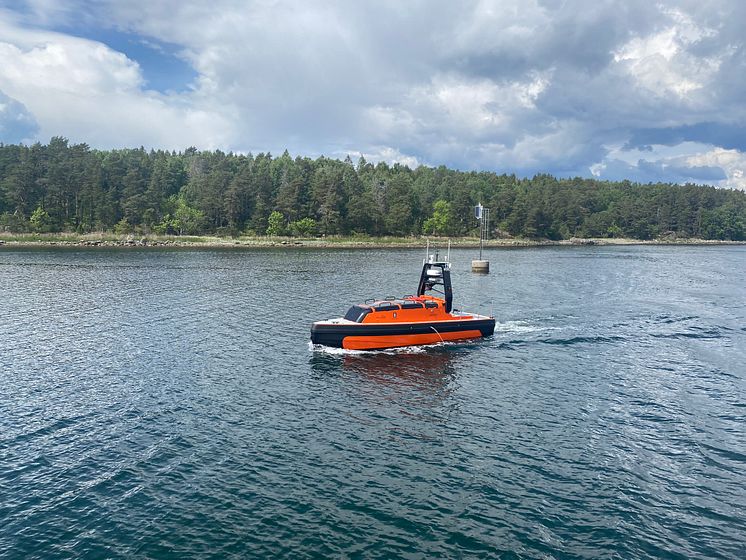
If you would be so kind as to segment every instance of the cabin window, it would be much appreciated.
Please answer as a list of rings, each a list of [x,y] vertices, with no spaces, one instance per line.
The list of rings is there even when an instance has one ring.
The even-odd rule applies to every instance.
[[[361,323],[366,315],[371,312],[370,308],[356,305],[353,305],[348,311],[345,315],[344,318],[351,321]]]
[[[404,309],[420,309],[423,307],[422,303],[413,301],[408,301],[401,304],[401,308]]]
[[[428,308],[436,308],[438,307],[438,303],[433,301],[426,301],[425,303],[425,307]]]

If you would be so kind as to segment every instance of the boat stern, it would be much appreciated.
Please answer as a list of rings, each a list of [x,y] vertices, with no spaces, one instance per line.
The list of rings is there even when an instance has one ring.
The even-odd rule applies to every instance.
[[[311,327],[311,340],[312,344],[339,348],[343,348],[343,340],[347,333],[342,327],[342,319],[336,319],[328,321],[321,321],[313,323]]]

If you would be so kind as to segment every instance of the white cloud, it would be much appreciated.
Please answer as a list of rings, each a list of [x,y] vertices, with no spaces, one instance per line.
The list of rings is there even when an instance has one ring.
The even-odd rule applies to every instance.
[[[738,24],[746,13],[736,0],[723,0],[716,11],[698,3],[630,0],[621,4],[581,0],[474,0],[456,4],[442,0],[386,1],[350,4],[336,0],[307,4],[281,0],[214,0],[210,5],[190,0],[66,2],[31,0],[24,16],[0,10],[0,89],[27,107],[39,123],[39,139],[60,134],[101,147],[139,145],[181,148],[189,145],[227,150],[333,154],[362,153],[372,160],[384,159],[532,174],[538,172],[607,176],[625,169],[633,173],[650,165],[665,178],[671,168],[663,159],[708,154],[719,147],[714,139],[702,146],[696,136],[698,123],[746,124],[744,40]],[[198,74],[191,90],[183,94],[163,94],[146,90],[138,63],[100,43],[39,29],[33,25],[53,26],[58,19],[70,29],[80,25],[114,29],[160,44],[173,44]],[[636,131],[677,128],[684,131],[678,154],[637,153],[619,148],[647,135]],[[722,158],[713,160],[712,166],[732,165]]]
[[[718,167],[724,170],[727,176],[726,180],[722,182],[721,185],[742,190],[746,190],[746,154],[737,150],[729,150],[720,148],[716,148],[709,151],[689,156],[685,158],[686,164],[690,166],[701,166]]]
[[[684,99],[691,93],[704,87],[711,82],[721,63],[720,57],[697,57],[688,52],[687,48],[706,38],[715,36],[717,31],[699,25],[689,16],[679,10],[672,9],[668,10],[664,9],[662,13],[670,18],[670,25],[659,32],[640,37],[635,37],[614,52],[614,61],[624,69],[635,81],[640,86],[657,95],[672,93]]]
[[[588,167],[592,174],[598,178],[619,179],[626,178],[644,183],[658,181],[664,181],[676,183],[700,183],[705,182],[716,186],[746,190],[746,154],[737,150],[717,148],[705,144],[690,142],[685,142],[674,146],[652,145],[645,150],[624,150],[619,145],[608,148],[609,152],[604,161],[598,162]]]
[[[589,166],[589,170],[593,176],[597,177],[601,177],[603,173],[607,166],[605,163],[599,162],[600,163],[591,164],[593,165]]]
[[[394,106],[374,106],[364,110],[369,126],[377,137],[404,137],[421,134],[429,137],[430,131],[440,137],[468,139],[472,141],[488,140],[505,133],[512,123],[521,113],[534,111],[536,100],[549,83],[547,75],[534,75],[525,80],[499,84],[487,79],[470,79],[455,75],[435,75],[428,85],[413,85],[410,90],[402,93],[400,101]]]
[[[365,157],[366,160],[372,163],[377,163],[383,161],[390,163],[397,163],[408,166],[411,168],[416,168],[422,163],[415,157],[401,153],[398,149],[387,146],[378,146],[376,147],[372,147],[367,151],[361,154]]]
[[[47,31],[25,29],[0,19],[0,90],[23,103],[39,123],[39,138],[46,139],[57,134],[100,147],[145,145],[167,148],[182,148],[190,144],[216,148],[225,145],[232,130],[231,122],[225,116],[192,104],[186,96],[167,96],[142,89],[144,82],[138,63],[100,43]]]
[[[16,2],[20,5],[25,5],[26,10],[23,19],[36,25],[42,26],[68,23],[72,20],[85,16],[80,7],[75,1],[63,2],[56,0],[25,0],[25,2]]]
[[[14,44],[0,41],[0,57],[4,61],[0,71],[0,78],[5,86],[12,91],[34,90],[49,91],[85,96],[94,91],[101,94],[115,94],[139,89],[143,82],[138,66],[124,55],[111,50],[101,44],[42,33],[32,38],[27,35],[22,37],[25,41]]]

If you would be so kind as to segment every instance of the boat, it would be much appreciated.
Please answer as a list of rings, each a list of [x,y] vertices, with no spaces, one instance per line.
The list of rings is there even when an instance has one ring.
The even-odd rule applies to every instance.
[[[437,252],[424,259],[416,295],[410,295],[399,298],[389,297],[378,300],[368,300],[362,304],[352,305],[344,317],[316,322],[311,326],[311,342],[316,345],[356,350],[370,350],[440,343],[450,341],[473,339],[490,336],[494,333],[495,317],[454,310],[449,258],[439,260]]]

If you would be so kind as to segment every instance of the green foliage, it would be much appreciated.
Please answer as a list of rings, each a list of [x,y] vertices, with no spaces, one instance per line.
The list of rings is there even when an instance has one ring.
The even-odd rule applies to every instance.
[[[300,220],[289,223],[289,229],[292,235],[298,237],[309,237],[315,235],[317,226],[316,221],[311,218],[304,218]]]
[[[30,223],[34,232],[41,233],[46,233],[52,231],[52,220],[48,212],[46,212],[40,205],[33,212],[29,220]]]
[[[612,224],[612,225],[608,227],[606,233],[607,233],[607,237],[612,238],[618,238],[623,237],[623,232],[621,228],[617,225],[616,224]]]
[[[175,195],[171,195],[164,206],[168,211],[164,216],[161,222],[153,226],[153,232],[160,234],[183,235],[198,235],[204,232],[206,219],[204,213],[188,204],[182,196]],[[229,231],[235,233],[234,228],[225,228]]]
[[[434,205],[433,216],[425,221],[423,225],[423,233],[442,236],[449,235],[454,226],[454,219],[452,211],[451,204],[443,200],[437,200]]]
[[[284,235],[285,231],[284,222],[284,218],[281,213],[277,211],[273,211],[270,215],[268,219],[268,226],[266,232],[267,236],[279,236]]]
[[[727,240],[746,240],[746,219],[742,211],[740,212],[734,205],[726,205],[719,208],[704,213],[702,219],[702,229],[706,237],[710,239]]]
[[[187,204],[183,197],[175,197],[176,208],[172,222],[172,226],[176,231],[178,235],[197,235],[204,232],[206,217],[202,211]]]
[[[114,233],[118,235],[124,235],[132,233],[134,230],[133,226],[129,222],[126,218],[122,218],[114,227]]]
[[[26,233],[31,232],[32,227],[28,220],[26,220],[23,216],[16,213],[12,214],[10,213],[4,213],[0,215],[0,232]]]
[[[461,236],[475,233],[477,225],[471,210],[477,201],[491,209],[492,229],[515,236],[556,239],[575,237],[624,237],[647,239],[665,236],[742,240],[746,237],[746,194],[740,191],[693,185],[643,184],[577,178],[559,179],[543,174],[523,179],[507,174],[467,172],[421,166],[414,170],[398,164],[341,161],[325,158],[293,158],[286,152],[277,158],[267,153],[240,155],[189,149],[181,153],[138,149],[100,151],[56,137],[46,145],[0,145],[0,229],[13,232],[153,231],[164,234],[195,235],[211,233],[236,235],[240,230],[277,235],[288,233],[298,236],[352,234],[377,236],[425,234]]]

